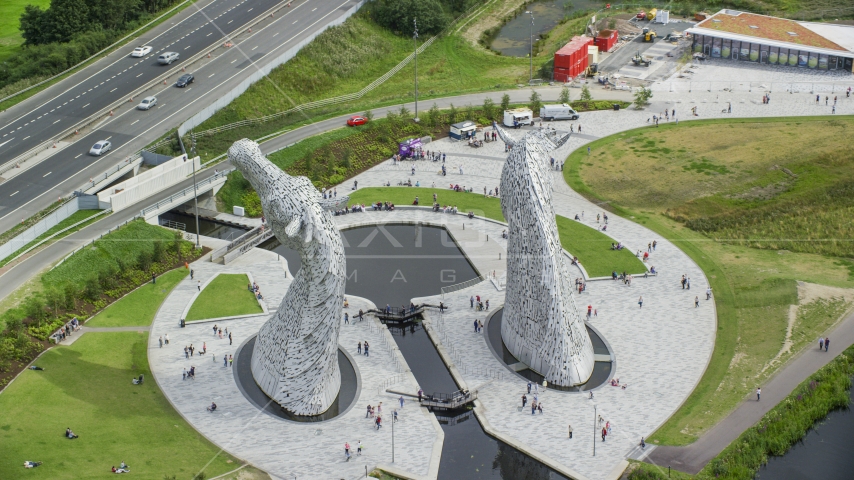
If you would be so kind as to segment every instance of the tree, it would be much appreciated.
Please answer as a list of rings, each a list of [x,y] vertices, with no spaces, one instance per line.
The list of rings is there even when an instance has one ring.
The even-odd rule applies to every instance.
[[[529,107],[532,111],[535,116],[539,114],[539,112],[543,105],[540,94],[537,91],[533,90],[529,99]]]
[[[470,103],[466,105],[465,110],[465,116],[466,118],[464,120],[474,121],[474,108]]]
[[[458,111],[456,107],[452,104],[450,104],[450,107],[448,111],[448,123],[452,124],[456,122],[457,120],[458,115]]]
[[[427,112],[427,126],[434,127],[440,123],[441,119],[441,114],[439,109],[436,103],[434,103]]]
[[[649,99],[652,98],[653,94],[649,88],[642,86],[635,90],[634,94],[635,104],[638,109],[649,104]]]
[[[21,34],[25,41],[24,46],[35,45],[45,43],[43,40],[44,36],[43,27],[45,17],[45,13],[39,6],[27,5],[23,14],[21,14],[19,22],[19,27]]]
[[[583,101],[587,102],[588,101],[592,101],[592,96],[589,89],[587,85],[586,84],[582,86],[582,92],[581,90],[580,100]]]
[[[509,109],[510,105],[510,95],[505,93],[502,97],[500,107],[501,105],[502,114],[504,110],[505,111]]]
[[[411,119],[412,115],[410,111],[403,105],[401,105],[401,106],[398,113],[401,119],[401,120],[405,121]]]
[[[368,121],[369,122],[373,120],[374,116],[374,115],[371,110],[367,110],[364,114],[364,116]]]
[[[483,115],[489,120],[494,120],[495,116],[495,103],[491,98],[487,97],[484,101],[483,106]]]
[[[561,90],[560,92],[559,99],[559,103],[565,104],[569,104],[570,102],[570,93],[568,87],[564,86]]]
[[[413,19],[417,19],[419,35],[434,35],[440,33],[449,22],[448,17],[438,0],[377,0],[373,5],[372,16],[377,23],[393,31],[412,38],[414,28]]]
[[[68,41],[77,34],[83,33],[90,29],[91,25],[89,21],[90,15],[90,9],[84,0],[52,0],[49,8],[42,17],[42,43],[59,42],[63,43]]]

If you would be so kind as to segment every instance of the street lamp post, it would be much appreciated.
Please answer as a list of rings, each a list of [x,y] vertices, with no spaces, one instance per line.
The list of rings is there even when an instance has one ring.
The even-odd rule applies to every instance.
[[[198,195],[197,195],[196,172],[195,166],[196,146],[196,140],[193,134],[191,132],[191,159],[193,170],[194,201],[194,207],[196,231],[196,249],[200,249],[200,238],[199,234],[200,230],[199,225],[198,202],[197,201]]]
[[[417,24],[417,18],[413,18],[414,30],[413,38],[414,42],[414,79],[415,97],[414,120],[416,123],[419,122],[418,111],[418,93],[417,70],[417,48],[418,50],[417,41],[418,37]]]
[[[392,463],[396,462],[395,461],[395,457],[394,438],[394,426],[396,418],[394,414],[394,412],[392,412],[392,459]]]
[[[593,433],[594,431],[593,444],[593,456],[595,456],[595,450],[597,431],[597,407],[594,403],[594,426]]]
[[[534,19],[532,10],[524,12],[531,16],[530,37],[530,51],[529,55],[530,65],[530,73],[529,84],[532,83],[533,75],[533,33]]]

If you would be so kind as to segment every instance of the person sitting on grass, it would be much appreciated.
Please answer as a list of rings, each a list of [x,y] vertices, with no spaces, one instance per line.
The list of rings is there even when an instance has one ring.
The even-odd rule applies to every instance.
[[[212,412],[214,412],[217,408],[217,404],[216,406],[215,402],[211,402],[213,403],[208,407],[207,406],[207,411]]]
[[[65,434],[66,438],[71,439],[77,439],[79,436],[74,433],[70,428],[67,428]]]
[[[27,468],[34,468],[39,466],[42,465],[43,462],[35,461],[25,461],[24,463],[24,467]]]
[[[113,474],[114,473],[118,474],[123,473],[128,473],[128,471],[120,468],[118,470],[114,465],[111,470]]]
[[[129,472],[129,466],[122,461],[120,464],[119,469],[122,469],[128,472]]]

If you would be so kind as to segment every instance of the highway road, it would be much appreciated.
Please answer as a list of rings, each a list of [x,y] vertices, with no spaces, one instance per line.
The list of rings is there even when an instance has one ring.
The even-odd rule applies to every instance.
[[[73,144],[34,167],[0,184],[0,231],[5,231],[17,222],[43,209],[59,196],[67,195],[95,176],[166,133],[228,91],[269,61],[325,27],[357,5],[357,0],[298,0],[254,28],[252,33],[233,31],[281,2],[277,0],[213,0],[206,4],[190,6],[182,19],[164,24],[141,37],[137,43],[154,47],[152,53],[144,58],[129,57],[132,46],[88,67],[85,75],[76,74],[60,92],[53,88],[50,96],[42,95],[25,107],[13,108],[0,118],[0,163],[10,160],[93,113],[126,100],[128,96],[181,62],[229,39],[235,43],[234,47],[217,51],[213,58],[199,60],[188,70],[195,74],[197,80],[187,88],[179,89],[173,85],[182,72],[171,75],[166,86],[161,83],[135,98],[113,116],[109,116]],[[88,152],[93,143],[106,138],[113,144],[113,151],[100,157],[89,156]],[[144,95],[158,97],[158,105],[146,112],[132,108]],[[158,65],[156,56],[165,51],[179,52],[180,58],[171,66]]]

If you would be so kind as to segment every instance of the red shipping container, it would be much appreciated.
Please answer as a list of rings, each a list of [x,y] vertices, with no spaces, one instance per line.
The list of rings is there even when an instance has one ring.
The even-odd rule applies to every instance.
[[[568,82],[572,80],[572,76],[569,73],[568,69],[559,68],[555,67],[553,75],[554,77],[554,81],[561,82]]]
[[[598,35],[594,42],[600,52],[607,52],[611,50],[616,44],[618,40],[618,31],[614,30],[601,30]]]
[[[575,72],[579,71],[582,72],[587,68],[587,46],[593,44],[593,39],[589,37],[576,36],[567,44],[556,52],[554,56],[554,63],[555,69],[566,69]],[[571,75],[575,77],[578,73]]]

